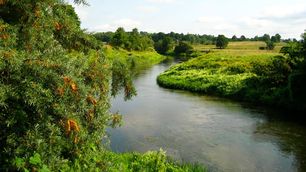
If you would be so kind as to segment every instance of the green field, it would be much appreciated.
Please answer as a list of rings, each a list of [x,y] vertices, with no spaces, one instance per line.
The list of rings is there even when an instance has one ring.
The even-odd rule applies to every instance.
[[[267,104],[281,105],[285,103],[288,98],[287,82],[286,78],[287,78],[291,70],[284,57],[275,50],[271,51],[258,49],[259,47],[265,45],[261,42],[234,42],[229,44],[228,48],[223,50],[215,49],[211,49],[211,52],[172,67],[168,70],[158,76],[157,80],[159,85],[169,88],[180,89],[232,98],[249,101],[257,102]],[[197,45],[194,49],[203,51],[214,47],[212,46],[202,45],[202,46]],[[284,44],[279,44],[275,49],[279,49]]]
[[[157,53],[157,52],[153,50],[151,51],[129,51],[119,48],[113,48],[112,46],[106,45],[108,46],[104,46],[104,53],[106,57],[113,61],[114,59],[117,60],[123,61],[132,67],[133,72],[137,73],[139,71],[147,68],[163,61],[166,57]]]
[[[260,47],[265,47],[266,45],[266,43],[261,41],[243,41],[241,42],[230,42],[227,48],[223,50],[218,49],[217,50],[215,45],[204,45],[200,44],[194,45],[194,49],[200,51],[208,51],[206,50],[215,51],[227,51],[250,52],[262,54],[271,53],[278,53],[283,46],[287,44],[282,42],[281,43],[277,43],[275,44],[275,48],[272,50],[259,50]]]

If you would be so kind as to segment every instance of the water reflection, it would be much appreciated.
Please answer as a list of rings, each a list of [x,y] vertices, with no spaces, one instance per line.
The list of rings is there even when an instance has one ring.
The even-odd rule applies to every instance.
[[[121,152],[130,151],[137,151],[144,152],[150,150],[158,150],[162,148],[167,151],[167,154],[180,161],[197,162],[207,165],[211,171],[303,171],[305,168],[305,139],[306,129],[301,125],[291,122],[283,122],[274,115],[268,116],[266,108],[253,107],[247,104],[214,97],[210,97],[191,93],[184,91],[164,89],[156,85],[156,76],[168,68],[171,63],[163,63],[140,73],[135,77],[135,82],[138,92],[138,96],[131,101],[125,101],[119,96],[112,101],[112,111],[123,113],[124,125],[120,128],[109,130],[111,137],[111,148],[115,151]]]

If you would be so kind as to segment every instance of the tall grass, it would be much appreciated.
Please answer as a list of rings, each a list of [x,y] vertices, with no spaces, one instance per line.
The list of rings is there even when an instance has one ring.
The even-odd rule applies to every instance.
[[[157,81],[159,85],[169,88],[181,89],[226,97],[274,105],[282,105],[288,102],[287,78],[291,70],[284,57],[280,56],[278,52],[255,49],[260,46],[262,42],[236,42],[229,45],[229,49],[223,50],[213,50],[213,52],[174,66],[157,77]]]

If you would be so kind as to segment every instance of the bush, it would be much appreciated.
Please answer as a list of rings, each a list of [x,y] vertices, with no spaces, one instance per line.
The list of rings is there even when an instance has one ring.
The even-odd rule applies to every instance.
[[[175,45],[174,53],[177,55],[179,55],[183,53],[187,55],[192,53],[193,47],[189,44],[186,42],[179,42],[179,43],[176,47]]]
[[[25,171],[30,170],[35,171],[39,170],[44,171],[90,171],[98,167],[104,150],[101,141],[105,134],[105,127],[113,126],[120,121],[118,115],[109,114],[110,75],[115,74],[116,69],[104,55],[102,51],[97,49],[95,39],[83,32],[80,28],[74,12],[71,6],[66,7],[65,3],[56,0],[42,1],[35,1],[22,0],[18,1],[2,1],[1,7],[0,32],[0,137],[1,150],[0,171]],[[120,86],[122,81],[130,94],[132,87],[129,79],[117,82]],[[14,11],[21,15],[15,15]],[[112,83],[116,83],[115,79]]]
[[[225,49],[227,46],[229,41],[228,40],[224,35],[218,35],[217,39],[216,40],[216,47],[220,49]]]

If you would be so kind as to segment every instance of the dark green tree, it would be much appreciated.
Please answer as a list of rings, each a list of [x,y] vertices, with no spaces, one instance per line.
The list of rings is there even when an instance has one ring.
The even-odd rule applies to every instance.
[[[275,47],[275,43],[273,41],[270,40],[265,42],[266,44],[266,49],[269,50],[273,50]]]
[[[245,41],[246,39],[247,38],[243,35],[241,35],[239,39],[241,41]]]
[[[238,39],[236,35],[233,35],[231,39],[233,41],[237,41]]]
[[[128,36],[125,31],[124,28],[120,27],[119,27],[114,34],[112,38],[111,43],[112,46],[124,48],[126,45],[127,47],[128,41]]]
[[[218,35],[217,39],[216,40],[216,47],[220,49],[223,49],[227,47],[228,43],[228,39],[223,35]]]
[[[261,37],[261,41],[267,42],[271,40],[270,37],[270,35],[269,34],[265,34]]]
[[[93,35],[96,39],[101,41],[105,43],[110,43],[114,34],[113,32],[103,32],[105,33],[98,32],[100,33],[96,33]]]
[[[175,46],[174,52],[176,55],[185,54],[187,55],[191,53],[193,49],[193,48],[189,43],[181,41],[177,46]]]
[[[300,111],[301,110],[306,110],[306,91],[305,87],[306,81],[306,32],[301,35],[302,39],[301,41],[294,41],[290,42],[285,46],[282,48],[280,52],[287,56],[290,65],[293,70],[292,74],[289,76],[288,81],[289,79],[288,84],[290,99],[291,103],[294,104],[294,107],[298,107]]]
[[[174,42],[172,38],[167,36],[157,42],[155,43],[154,47],[157,52],[161,54],[166,54],[172,50],[173,50],[174,46]]]

